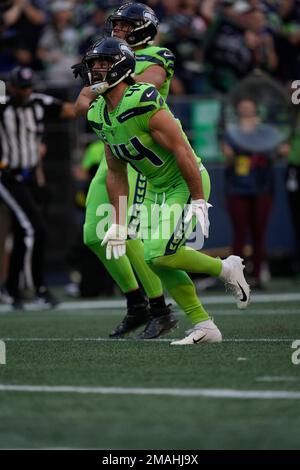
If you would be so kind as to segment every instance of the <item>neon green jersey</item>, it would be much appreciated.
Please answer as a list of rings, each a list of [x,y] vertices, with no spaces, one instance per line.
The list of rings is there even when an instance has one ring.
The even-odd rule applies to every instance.
[[[148,46],[135,52],[136,59],[135,74],[138,80],[138,75],[142,74],[145,70],[151,66],[156,65],[163,67],[166,72],[166,79],[159,91],[165,100],[168,95],[169,91],[170,83],[174,73],[174,64],[175,58],[172,52],[168,49],[156,46]]]
[[[135,51],[136,59],[135,75],[141,75],[145,70],[151,66],[156,65],[163,67],[166,72],[166,77],[165,81],[161,87],[159,91],[163,98],[167,100],[168,92],[169,94],[170,83],[174,73],[174,64],[175,58],[172,52],[168,49],[156,46],[149,46],[148,44],[145,48]],[[103,156],[104,154],[104,147],[103,149]]]
[[[183,180],[174,155],[154,141],[149,131],[149,119],[157,112],[163,109],[172,114],[162,97],[154,86],[149,84],[138,83],[127,87],[118,105],[112,112],[108,112],[107,104],[102,96],[93,102],[88,113],[88,120],[99,138],[108,144],[113,155],[117,158],[127,162],[137,171],[145,176],[155,191],[164,192],[171,186]]]

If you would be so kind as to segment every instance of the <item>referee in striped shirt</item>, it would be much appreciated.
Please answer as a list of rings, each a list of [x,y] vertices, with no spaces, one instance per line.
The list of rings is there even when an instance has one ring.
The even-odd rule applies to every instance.
[[[57,302],[45,285],[44,276],[44,264],[46,224],[43,215],[40,204],[36,201],[32,187],[35,183],[37,165],[39,161],[39,149],[44,131],[45,120],[49,117],[65,119],[75,118],[73,103],[63,102],[47,94],[33,93],[34,79],[32,69],[25,67],[16,67],[11,74],[8,87],[9,93],[5,104],[0,104],[0,201],[8,207],[12,215],[14,242],[6,284],[2,290],[2,294],[7,294],[13,306],[19,309],[23,307],[19,289],[20,273],[24,273],[27,284],[35,290],[37,303],[49,307],[55,306]]]

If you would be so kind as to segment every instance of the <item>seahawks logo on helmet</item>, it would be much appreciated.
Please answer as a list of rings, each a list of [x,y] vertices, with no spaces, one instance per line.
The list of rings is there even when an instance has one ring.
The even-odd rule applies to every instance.
[[[135,47],[139,45],[146,44],[153,40],[157,33],[159,21],[154,12],[151,8],[144,4],[131,2],[132,3],[127,3],[118,8],[113,14],[109,16],[106,22],[106,31],[108,35],[113,36],[114,25],[116,21],[123,21],[132,25],[133,29],[127,33],[125,38],[127,43],[131,46]]]
[[[134,58],[135,57],[133,52],[125,43],[121,43],[120,46],[121,51],[125,54],[125,53],[130,55]]]
[[[153,11],[150,12],[149,10],[144,10],[144,19],[152,22],[158,26],[158,20]]]
[[[82,65],[81,76],[88,85],[93,85],[97,83],[104,83],[108,85],[107,89],[115,86],[119,83],[127,79],[128,82],[133,82],[132,76],[135,68],[135,56],[133,52],[123,40],[112,37],[107,37],[97,41],[91,47],[86,53],[82,61]],[[108,63],[105,69],[95,67],[95,61],[98,59]]]

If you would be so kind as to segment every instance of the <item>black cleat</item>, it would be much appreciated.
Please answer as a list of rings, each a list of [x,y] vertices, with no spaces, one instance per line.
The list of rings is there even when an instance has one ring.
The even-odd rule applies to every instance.
[[[138,339],[144,340],[156,338],[173,330],[177,325],[178,321],[175,316],[171,312],[167,306],[167,308],[168,313],[160,316],[151,316],[149,321],[144,330],[137,338]]]
[[[141,326],[147,323],[149,319],[149,312],[148,303],[146,302],[144,303],[135,305],[128,308],[127,314],[124,318],[122,322],[110,333],[109,338],[122,338],[127,334],[135,330]]]
[[[165,316],[172,313],[172,311],[170,307],[173,305],[171,303],[162,307],[156,307],[150,306],[150,316],[153,317],[158,317]]]

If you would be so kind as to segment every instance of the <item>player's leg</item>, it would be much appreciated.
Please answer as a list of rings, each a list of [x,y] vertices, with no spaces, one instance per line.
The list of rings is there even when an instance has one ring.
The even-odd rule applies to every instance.
[[[181,268],[175,269],[155,263],[156,259],[165,258],[169,258],[169,256],[163,256],[166,251],[177,251],[177,244],[181,242],[178,233],[178,222],[183,214],[184,208],[190,197],[189,192],[185,184],[171,189],[167,195],[159,194],[155,196],[151,195],[151,191],[148,192],[145,202],[145,208],[142,212],[142,231],[145,238],[145,256],[154,272],[159,276],[164,286],[177,303],[183,310],[191,321],[197,342],[205,336],[205,341],[217,342],[221,340],[221,334],[210,318],[197,296],[194,284],[187,274]],[[140,335],[144,339],[151,339],[153,332],[159,327],[164,327],[155,319],[151,319],[146,326],[145,331]],[[203,325],[210,328],[208,332],[203,333],[204,329]],[[151,206],[150,201],[157,203]],[[198,327],[201,323],[201,331]]]
[[[238,308],[244,309],[248,306],[250,299],[250,288],[244,277],[243,271],[244,269],[243,261],[240,257],[232,255],[224,260],[211,257],[188,247],[183,246],[178,249],[176,253],[172,255],[157,257],[152,262],[155,266],[173,269],[181,269],[188,272],[195,273],[204,273],[215,277],[219,277],[224,281],[225,285],[232,293],[236,300]]]
[[[130,191],[128,205],[129,210],[128,219],[128,224],[129,238],[126,244],[126,253],[135,272],[149,300],[150,312],[151,316],[158,317],[166,315],[170,315],[170,310],[165,301],[162,284],[158,276],[152,270],[145,261],[144,256],[144,247],[140,238],[138,238],[138,233],[140,226],[140,208],[143,203],[145,197],[147,184],[145,177],[137,172],[130,166],[128,169],[128,178]]]
[[[117,338],[136,329],[147,322],[149,313],[148,304],[139,286],[127,255],[123,256],[118,260],[107,260],[106,255],[105,248],[101,246],[101,233],[110,222],[109,198],[107,193],[105,181],[106,175],[106,168],[101,168],[102,162],[98,171],[91,183],[87,197],[86,210],[86,217],[84,227],[84,244],[89,247],[103,264],[108,272],[115,281],[127,299],[127,314],[121,324],[117,326],[110,336]]]
[[[131,264],[149,300],[150,316],[158,316],[165,315],[170,313],[170,308],[166,304],[162,284],[160,279],[153,271],[145,261],[144,256],[144,246],[142,240],[128,240],[126,243],[126,253]]]
[[[186,314],[192,324],[192,329],[187,332],[187,337],[182,340],[171,343],[176,344],[182,345],[187,344],[196,344],[202,342],[219,342],[223,339],[221,333],[201,303],[197,295],[194,284],[185,271],[158,267],[152,264],[153,269],[160,277],[164,285],[172,297]],[[147,336],[151,331],[155,329],[155,322],[149,321],[142,335]]]
[[[237,256],[230,256],[224,260],[206,255],[189,247],[183,246],[185,239],[185,235],[183,231],[180,239],[177,235],[176,243],[169,241],[175,238],[172,233],[170,240],[155,247],[154,252],[154,256],[150,253],[146,259],[151,259],[155,265],[167,268],[178,269],[193,273],[204,273],[216,277],[220,277],[224,282],[227,288],[231,290],[236,300],[238,308],[242,309],[248,306],[250,298],[250,291],[249,286],[244,277],[243,271],[244,269],[243,260]],[[187,189],[175,188],[177,192],[171,191],[168,195],[168,202],[170,206],[179,201],[183,208],[187,200]],[[210,182],[208,172],[204,169],[201,173],[205,197],[207,200],[210,192]],[[177,234],[177,226],[173,232]],[[184,218],[183,212],[180,217]]]
[[[161,215],[158,226],[160,226],[167,222],[170,224],[170,230],[171,234],[170,238],[156,239],[153,237],[149,236],[149,222],[144,220],[146,216],[142,215],[142,221],[145,240],[145,256],[151,267],[159,276],[164,284],[168,284],[168,289],[171,295],[176,296],[176,300],[189,317],[192,304],[195,308],[192,320],[195,326],[191,334],[187,338],[187,343],[178,343],[181,344],[193,344],[194,335],[197,342],[203,339],[203,341],[220,341],[221,335],[211,320],[207,319],[207,315],[195,293],[192,289],[186,287],[187,281],[183,284],[183,276],[178,273],[183,270],[191,272],[206,273],[215,276],[221,276],[226,283],[236,283],[242,276],[243,271],[240,258],[236,257],[230,257],[226,260],[222,261],[208,256],[189,248],[182,246],[185,241],[185,232],[178,232],[181,222],[184,218],[184,205],[189,202],[189,191],[184,183],[178,187],[169,190],[166,196],[166,203],[170,209],[176,204],[181,206],[181,213],[178,218]],[[208,198],[210,188],[208,175],[206,171],[202,171],[203,184],[206,198]],[[170,278],[171,272],[174,277],[171,281],[175,284],[170,288]],[[149,201],[146,199],[145,206],[149,206]],[[162,232],[161,226],[159,227],[160,233]]]

